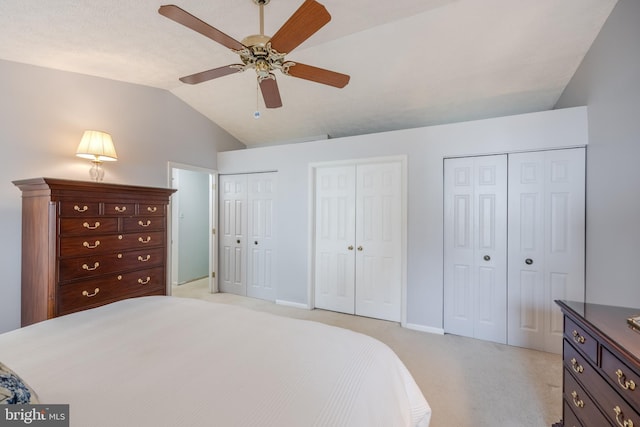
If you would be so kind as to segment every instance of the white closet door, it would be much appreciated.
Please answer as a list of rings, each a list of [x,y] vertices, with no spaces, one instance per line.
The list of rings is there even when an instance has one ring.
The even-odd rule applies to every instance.
[[[446,332],[502,343],[506,343],[507,265],[507,160],[506,155],[489,156],[451,159],[445,159],[444,194],[444,326]]]
[[[401,162],[357,165],[356,170],[356,235],[355,312],[359,315],[393,321],[401,321],[402,249],[401,243],[402,229],[402,173]]]
[[[248,182],[248,231],[247,250],[248,254],[247,267],[247,296],[268,300],[275,301],[275,275],[276,271],[275,256],[276,251],[275,230],[275,198],[277,189],[276,180],[276,173],[260,173],[247,176]]]
[[[346,313],[354,314],[355,306],[354,293],[355,287],[355,169],[353,165],[348,166],[322,167],[316,169],[315,196],[316,217],[315,226],[315,307]]]
[[[584,301],[585,199],[585,149],[573,149],[514,154],[509,156],[509,253],[509,344],[558,353],[562,352],[562,315],[553,300],[560,299]]]
[[[235,175],[220,176],[219,186],[220,190],[220,215],[219,222],[220,256],[220,278],[219,282],[221,291],[242,295],[246,295],[245,267],[246,257],[247,219],[247,175],[236,176]]]

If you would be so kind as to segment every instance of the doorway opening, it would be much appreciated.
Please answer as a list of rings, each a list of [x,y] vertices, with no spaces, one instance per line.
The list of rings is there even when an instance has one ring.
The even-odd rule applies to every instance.
[[[216,234],[217,214],[217,171],[205,168],[173,162],[169,162],[168,167],[169,187],[179,190],[172,195],[171,208],[170,277],[171,289],[186,283],[206,280],[209,293],[218,292],[217,279],[217,238]]]

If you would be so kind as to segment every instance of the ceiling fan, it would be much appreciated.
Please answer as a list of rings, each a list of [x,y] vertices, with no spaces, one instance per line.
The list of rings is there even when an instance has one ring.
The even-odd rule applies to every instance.
[[[179,78],[183,83],[196,84],[246,70],[251,68],[255,70],[266,108],[277,108],[283,106],[273,70],[280,70],[283,74],[335,87],[342,88],[348,84],[350,76],[332,71],[296,62],[285,60],[285,56],[306,40],[331,20],[331,16],[324,6],[314,0],[306,0],[271,38],[264,34],[264,7],[271,0],[252,0],[260,7],[260,34],[247,36],[240,42],[192,15],[175,5],[163,5],[157,11],[162,15],[191,29],[221,44],[240,56],[242,63],[227,65]]]

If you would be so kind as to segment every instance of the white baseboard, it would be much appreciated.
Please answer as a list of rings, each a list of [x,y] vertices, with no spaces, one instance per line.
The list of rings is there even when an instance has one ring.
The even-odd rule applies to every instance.
[[[408,329],[424,332],[429,333],[441,335],[444,335],[444,330],[443,328],[439,328],[431,327],[417,324],[407,323],[406,323],[402,325],[402,326]]]
[[[278,300],[276,299],[275,303],[279,305],[287,306],[292,307],[309,310],[310,308],[307,304],[292,302],[284,300]]]

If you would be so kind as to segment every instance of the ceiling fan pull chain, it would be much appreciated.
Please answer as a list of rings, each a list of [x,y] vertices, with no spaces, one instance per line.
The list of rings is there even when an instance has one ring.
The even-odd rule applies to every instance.
[[[259,110],[259,82],[260,81],[256,80],[256,110],[255,110],[253,115],[254,117],[254,119],[259,119],[261,116],[261,114]]]

